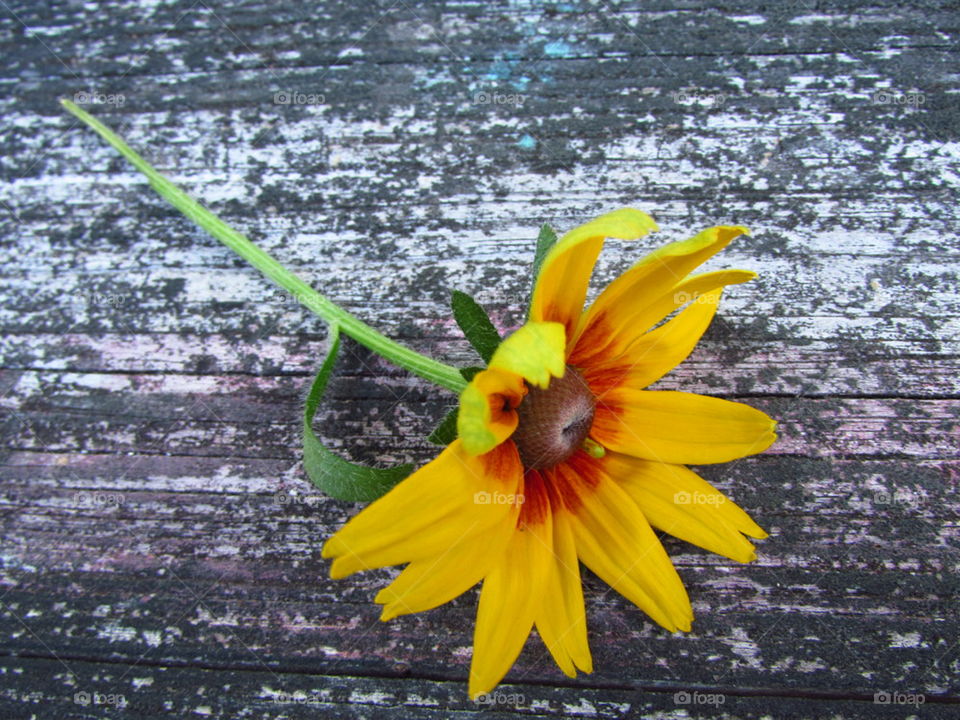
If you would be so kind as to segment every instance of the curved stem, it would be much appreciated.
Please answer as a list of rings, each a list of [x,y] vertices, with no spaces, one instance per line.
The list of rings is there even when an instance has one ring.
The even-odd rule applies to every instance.
[[[339,325],[342,331],[364,346],[419,376],[458,393],[467,385],[457,369],[416,352],[392,340],[332,302],[282,265],[248,238],[225,223],[158,172],[111,130],[72,102],[65,99],[60,102],[70,112],[93,129],[144,175],[155,190],[188,218],[247,261],[268,278],[292,294],[299,302],[329,323]]]

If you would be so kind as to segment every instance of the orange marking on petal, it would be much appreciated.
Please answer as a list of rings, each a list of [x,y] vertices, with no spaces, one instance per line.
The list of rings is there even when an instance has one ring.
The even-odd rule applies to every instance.
[[[602,403],[605,396],[628,380],[631,368],[629,365],[616,365],[610,364],[595,367],[582,371],[583,377],[594,396]]]
[[[589,324],[580,334],[568,357],[568,363],[577,366],[588,366],[610,358],[608,348],[611,340],[615,333],[614,329],[606,322],[606,312],[601,312],[592,319]]]
[[[549,485],[538,470],[527,470],[524,475],[523,492],[523,502],[518,520],[518,528],[527,525],[535,525],[543,523],[551,509],[547,485]]]
[[[478,458],[482,465],[482,471],[485,476],[510,484],[522,471],[522,466],[516,446],[511,440],[507,440]]]
[[[596,460],[582,450],[578,450],[567,460],[548,470],[544,471],[547,481],[546,485],[550,495],[551,505],[556,508],[563,507],[571,512],[575,513],[582,504],[582,497],[585,492],[589,492],[598,485],[601,479],[600,467]]]
[[[565,465],[561,464],[544,471],[548,479],[547,486],[550,496],[552,506],[556,508],[565,508],[574,513],[581,503],[576,493],[575,487],[566,480],[564,469]]]
[[[602,480],[602,475],[601,466],[595,458],[593,458],[582,450],[580,450],[567,460],[567,466],[579,478],[579,490],[592,489],[596,487]]]
[[[623,413],[623,409],[619,404],[608,401],[603,401],[598,403],[595,412],[594,419],[590,434],[594,439],[602,445],[607,446],[606,437],[615,436],[621,428],[621,421],[620,417]]]

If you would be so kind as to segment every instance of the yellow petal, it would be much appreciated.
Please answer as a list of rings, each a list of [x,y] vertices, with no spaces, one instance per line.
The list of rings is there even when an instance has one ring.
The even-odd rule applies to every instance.
[[[374,601],[384,606],[380,619],[386,621],[400,615],[428,610],[450,601],[478,583],[488,573],[494,562],[498,562],[515,530],[520,507],[518,503],[510,502],[510,511],[494,525],[481,533],[471,533],[452,545],[438,556],[412,561],[389,586],[380,591]],[[486,499],[492,502],[508,502],[511,498],[503,494]]]
[[[565,373],[565,341],[563,327],[558,323],[528,322],[508,337],[498,346],[487,369],[477,374],[461,394],[458,418],[458,434],[469,454],[483,454],[501,443],[515,431],[518,419],[515,409],[526,392],[523,380],[533,385],[547,387],[551,376],[560,377]]]
[[[649,254],[611,283],[600,295],[583,316],[574,335],[574,342],[585,332],[599,335],[596,328],[591,329],[592,325],[601,324],[611,329],[616,330],[631,322],[633,315],[647,307],[651,300],[672,294],[675,285],[680,282],[694,269],[723,248],[737,236],[748,233],[747,229],[739,226],[724,226],[710,228],[687,240],[669,244]],[[643,332],[667,313],[663,314],[644,327],[639,327],[640,323],[635,323],[637,333]]]
[[[752,535],[761,537],[765,534],[740,508],[686,467],[639,459],[611,452],[603,459],[604,470],[627,492],[654,527],[700,547],[740,562],[749,562],[756,558],[754,547],[741,533],[743,528]]]
[[[743,283],[756,277],[756,272],[732,269],[703,273],[689,277],[659,293],[653,286],[647,295],[634,297],[597,315],[589,322],[578,337],[570,358],[571,365],[589,364],[597,358],[612,358],[627,351],[631,345],[677,308],[689,302],[700,303],[704,294],[727,285]]]
[[[679,364],[690,354],[712,320],[723,290],[718,289],[703,294],[676,316],[656,329],[646,333],[627,346],[625,350],[613,359],[596,362],[579,363],[576,354],[571,359],[571,363],[580,367],[585,379],[595,393],[602,396],[606,390],[621,384],[640,389],[652,384]]]
[[[761,452],[775,441],[775,421],[761,411],[742,403],[684,392],[635,390],[621,386],[606,393],[599,400],[590,436],[608,449],[645,459],[674,464],[701,464],[718,463]]]
[[[546,590],[546,583],[553,559],[551,513],[547,513],[540,524],[519,527],[513,534],[507,547],[484,580],[479,602],[474,637],[474,647],[469,680],[468,692],[472,699],[493,689],[508,671],[520,653],[532,628],[537,607]]]
[[[567,512],[555,509],[553,516],[553,548],[555,561],[548,580],[547,589],[541,600],[535,623],[542,640],[562,671],[569,677],[575,677],[577,668],[586,673],[592,672],[592,659],[588,643],[584,602],[578,559]]]
[[[361,570],[404,563],[437,555],[470,534],[478,533],[496,524],[512,508],[506,504],[477,502],[477,498],[496,493],[516,494],[522,480],[522,467],[514,443],[506,443],[486,455],[473,457],[464,451],[459,441],[454,441],[440,455],[365,508],[324,544],[322,556],[334,559],[330,575],[336,579]]]
[[[587,566],[608,584],[638,606],[660,625],[669,630],[689,630],[693,614],[686,591],[667,554],[646,519],[626,492],[598,468],[594,471],[599,481],[591,487],[579,484],[562,465],[558,467],[571,487],[577,487],[580,506],[570,514],[578,555]]]
[[[605,238],[610,237],[627,240],[638,238],[658,229],[657,225],[646,213],[632,208],[625,208],[601,216],[566,233],[550,251],[544,261],[534,289],[530,307],[530,319],[536,321],[553,321],[563,323],[568,340],[576,328],[582,311],[590,277]]]
[[[562,325],[555,322],[539,322],[531,321],[522,326],[503,341],[494,352],[489,365],[489,369],[505,371],[520,376],[529,383],[543,388],[547,388],[551,376],[562,377],[565,370],[565,339]]]

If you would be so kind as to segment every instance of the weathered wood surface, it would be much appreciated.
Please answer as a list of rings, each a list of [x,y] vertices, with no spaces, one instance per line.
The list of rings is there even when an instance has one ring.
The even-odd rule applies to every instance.
[[[469,717],[956,717],[960,698],[960,499],[960,389],[958,13],[954,3],[552,2],[212,3],[3,3],[0,159],[0,352],[2,571],[0,578],[0,713],[3,717],[432,718]],[[589,573],[585,582],[595,674],[564,679],[534,636],[490,708],[465,698],[476,592],[434,611],[381,624],[371,598],[395,570],[331,582],[318,547],[356,508],[324,498],[307,484],[297,456],[299,404],[325,346],[323,325],[163,204],[115,154],[57,109],[56,98],[77,93],[124,96],[124,103],[89,105],[156,165],[344,306],[417,349],[458,364],[472,360],[445,307],[451,288],[465,289],[484,301],[503,330],[520,323],[536,226],[547,220],[562,229],[626,203],[651,210],[663,228],[657,241],[610,244],[598,270],[598,287],[654,243],[724,221],[745,224],[754,232],[708,265],[753,267],[761,278],[727,293],[718,318],[693,356],[659,385],[747,400],[781,420],[782,439],[765,455],[701,470],[771,531],[754,565],[741,566],[667,539],[698,616],[691,634],[667,635]],[[452,400],[350,344],[319,426],[327,440],[358,460],[424,462],[436,451],[422,439]],[[925,695],[923,705],[874,703],[876,692]],[[323,95],[322,105],[275,104],[276,92]]]

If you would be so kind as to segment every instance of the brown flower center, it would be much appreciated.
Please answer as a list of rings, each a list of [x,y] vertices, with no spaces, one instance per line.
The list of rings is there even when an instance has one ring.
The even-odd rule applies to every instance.
[[[568,365],[563,378],[552,378],[546,390],[532,386],[518,408],[519,424],[512,437],[518,448],[524,467],[528,469],[542,469],[552,467],[570,457],[583,443],[591,428],[595,410],[595,399],[579,371]]]

